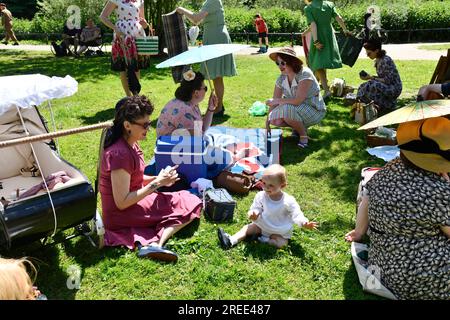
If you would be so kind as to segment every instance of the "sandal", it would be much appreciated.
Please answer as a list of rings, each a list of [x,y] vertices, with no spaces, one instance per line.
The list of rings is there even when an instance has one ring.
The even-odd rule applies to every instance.
[[[308,136],[299,136],[299,138],[300,138],[298,143],[297,146],[301,148],[303,148],[303,149],[308,147],[308,140],[306,140],[306,143],[305,141],[301,141],[301,140],[306,138],[307,139],[308,139]]]

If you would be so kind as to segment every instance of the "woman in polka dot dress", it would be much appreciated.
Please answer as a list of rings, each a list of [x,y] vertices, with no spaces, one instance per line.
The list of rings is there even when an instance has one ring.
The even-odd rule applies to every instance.
[[[114,31],[114,39],[112,45],[111,70],[120,72],[120,76],[123,88],[127,96],[131,96],[132,94],[128,86],[126,71],[126,67],[125,54],[123,48],[125,49],[130,67],[134,69],[139,80],[140,77],[140,70],[150,67],[149,56],[144,56],[138,55],[135,40],[138,37],[144,37],[145,33],[144,29],[150,27],[144,17],[144,0],[108,0],[100,16],[102,22]],[[117,22],[114,24],[108,19],[115,9],[117,16]]]

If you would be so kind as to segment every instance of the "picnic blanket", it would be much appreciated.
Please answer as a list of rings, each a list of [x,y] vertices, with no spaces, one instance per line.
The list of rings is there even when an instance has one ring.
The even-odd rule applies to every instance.
[[[168,51],[169,58],[179,54],[188,50],[188,42],[186,28],[183,16],[175,12],[174,13],[162,15],[162,19],[164,31],[165,40]],[[186,66],[178,66],[172,68],[172,76],[175,82],[176,83],[180,83],[183,79],[182,75]]]
[[[226,170],[236,173],[243,173],[254,174],[256,179],[260,178],[264,169],[269,165],[280,162],[281,141],[282,129],[273,129],[268,137],[265,129],[255,128],[233,128],[221,126],[213,126],[204,133],[212,138],[216,146],[221,144],[221,147],[229,151],[233,156],[233,161]]]

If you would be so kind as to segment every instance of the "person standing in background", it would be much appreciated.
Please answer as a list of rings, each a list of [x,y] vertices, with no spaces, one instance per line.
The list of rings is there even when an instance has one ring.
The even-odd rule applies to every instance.
[[[342,18],[337,12],[333,2],[318,0],[305,0],[306,5],[305,10],[305,14],[312,33],[308,62],[310,67],[315,73],[321,84],[324,91],[324,99],[330,98],[331,94],[327,81],[327,77],[326,70],[341,68],[342,64],[338,46],[332,25],[332,20],[336,19],[345,34],[350,34],[348,31]]]
[[[111,63],[111,70],[120,72],[120,76],[123,88],[127,96],[132,96],[127,79],[127,64],[129,64],[128,68],[133,68],[136,74],[137,79],[140,80],[140,70],[149,68],[150,64],[150,56],[146,55],[138,55],[135,38],[145,36],[145,29],[150,27],[144,16],[144,0],[108,0],[100,16],[100,20],[108,27],[114,31],[114,38],[112,46]],[[117,15],[117,20],[115,24],[110,21],[110,17],[114,10]],[[124,48],[127,54],[124,53]]]
[[[12,13],[6,8],[6,4],[4,3],[0,3],[0,11],[2,15],[2,25],[4,26],[5,30],[5,38],[3,42],[2,43],[6,45],[7,45],[9,40],[13,40],[14,44],[12,45],[19,45],[18,41],[14,33],[13,28],[13,20]]]
[[[256,30],[258,34],[259,44],[260,50],[256,53],[266,53],[269,47],[268,32],[268,28],[266,23],[259,13],[255,15],[255,24]],[[265,40],[265,49],[262,44],[262,39],[264,38]]]
[[[203,45],[222,44],[231,44],[231,40],[225,23],[224,10],[223,5],[221,0],[208,0],[204,2],[199,13],[194,13],[182,7],[179,7],[175,10],[180,14],[184,14],[190,21],[196,25],[202,21],[204,26],[203,35]],[[214,87],[218,99],[218,103],[214,117],[220,117],[224,115],[225,109],[223,105],[224,89],[224,84],[223,77],[226,76],[228,77],[237,75],[233,54],[229,54],[218,58],[209,60],[206,62],[209,73],[210,79],[213,79]],[[209,76],[202,63],[201,68],[202,74]]]

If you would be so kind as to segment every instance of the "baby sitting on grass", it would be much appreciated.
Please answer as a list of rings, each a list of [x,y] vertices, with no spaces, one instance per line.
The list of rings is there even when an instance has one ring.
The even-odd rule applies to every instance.
[[[291,238],[294,224],[309,229],[313,230],[317,229],[318,223],[309,221],[304,215],[294,197],[287,194],[281,190],[287,185],[286,172],[285,168],[277,164],[270,166],[265,170],[261,179],[264,185],[264,190],[257,193],[248,214],[249,219],[254,222],[246,225],[235,234],[231,236],[223,231],[222,227],[218,229],[218,237],[221,245],[224,249],[228,249],[247,237],[259,236],[258,241],[265,243],[281,248],[285,246]]]

